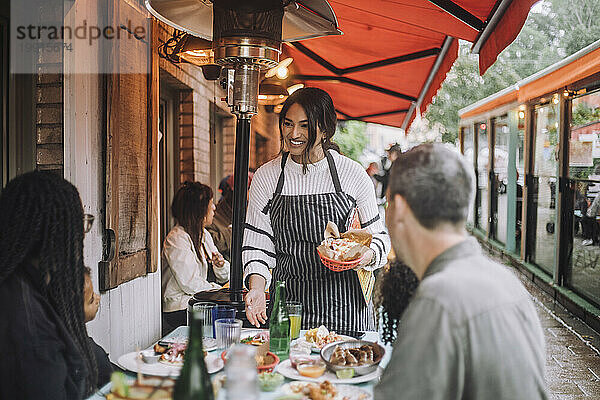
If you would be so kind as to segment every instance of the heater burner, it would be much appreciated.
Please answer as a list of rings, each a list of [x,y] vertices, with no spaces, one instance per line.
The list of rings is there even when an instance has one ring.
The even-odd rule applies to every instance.
[[[146,0],[146,7],[155,17],[178,30],[200,38],[195,41],[183,36],[178,40],[187,40],[172,50],[178,57],[203,67],[203,72],[210,64],[215,71],[221,66],[226,70],[227,103],[237,118],[235,147],[234,186],[230,283],[231,290],[220,293],[229,297],[232,303],[243,309],[241,248],[247,201],[247,184],[249,157],[250,118],[258,111],[259,78],[261,70],[272,68],[278,64],[282,41],[296,41],[309,38],[341,34],[337,27],[337,20],[329,3],[325,0],[210,0]]]

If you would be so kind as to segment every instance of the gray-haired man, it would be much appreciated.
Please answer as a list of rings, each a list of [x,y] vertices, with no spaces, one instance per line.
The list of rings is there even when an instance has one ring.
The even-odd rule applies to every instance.
[[[545,354],[543,332],[534,306],[527,291],[508,269],[484,256],[477,242],[466,234],[465,224],[474,189],[474,175],[458,153],[440,144],[423,144],[400,156],[393,165],[387,199],[386,221],[396,255],[410,267],[421,281],[415,295],[402,317],[392,357],[375,392],[376,399],[417,399],[421,400],[454,399],[547,399],[545,379]]]

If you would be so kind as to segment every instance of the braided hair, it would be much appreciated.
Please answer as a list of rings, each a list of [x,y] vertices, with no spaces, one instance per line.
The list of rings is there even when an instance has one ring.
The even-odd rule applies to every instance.
[[[36,171],[19,176],[8,183],[0,196],[0,285],[10,276],[22,268],[25,263],[39,260],[39,265],[32,269],[32,273],[38,275],[33,278],[42,285],[41,292],[55,310],[64,324],[86,364],[88,372],[86,379],[86,394],[90,395],[95,390],[97,383],[97,369],[94,355],[88,341],[88,337],[84,321],[83,298],[84,276],[83,251],[83,209],[77,189],[67,181],[54,173]]]
[[[204,225],[203,227],[204,219],[207,214],[210,201],[213,197],[212,189],[208,186],[197,182],[186,181],[175,194],[171,207],[172,214],[178,223],[190,236],[194,245],[197,256],[201,260],[204,258],[202,254],[201,247]]]
[[[378,276],[377,285],[375,292],[375,303],[378,314],[383,323],[382,330],[382,338],[385,343],[391,344],[395,340],[400,320],[419,284],[419,280],[413,271],[404,264],[398,261],[395,261],[386,266],[382,274]]]

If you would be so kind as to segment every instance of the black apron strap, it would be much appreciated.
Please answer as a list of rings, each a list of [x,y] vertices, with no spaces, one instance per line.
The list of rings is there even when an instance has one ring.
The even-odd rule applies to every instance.
[[[270,210],[272,203],[273,199],[276,195],[280,195],[282,191],[284,183],[284,169],[289,153],[290,152],[286,152],[282,154],[281,167],[281,171],[278,180],[277,186],[272,198],[270,199],[263,210],[263,214],[267,214]]]
[[[336,193],[340,193],[343,191],[342,190],[337,170],[335,163],[332,156],[331,155],[328,150],[325,150],[325,154],[329,165],[330,174],[331,174]]]

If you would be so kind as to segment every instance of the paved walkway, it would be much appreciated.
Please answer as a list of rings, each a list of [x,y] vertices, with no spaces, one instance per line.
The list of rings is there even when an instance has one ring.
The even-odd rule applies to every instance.
[[[552,400],[567,400],[600,399],[600,335],[571,314],[559,304],[554,302],[549,296],[517,270],[513,269],[520,278],[533,297],[545,332],[546,348],[547,381]]]

